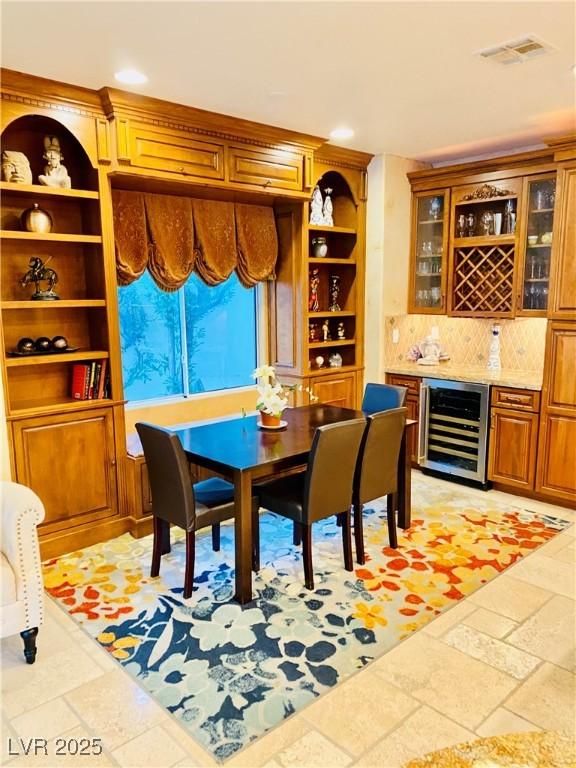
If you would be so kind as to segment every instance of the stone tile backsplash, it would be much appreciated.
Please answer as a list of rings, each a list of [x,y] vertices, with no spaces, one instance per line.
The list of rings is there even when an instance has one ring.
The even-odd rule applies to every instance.
[[[458,318],[443,316],[417,315],[397,315],[385,317],[385,364],[397,363],[406,359],[406,354],[411,346],[418,343],[430,334],[433,326],[437,326],[439,330],[439,339],[443,349],[449,354],[453,363],[474,366],[482,366],[487,363],[491,336],[491,330],[494,320],[490,319]],[[519,318],[512,320],[500,320],[501,360],[502,368],[512,370],[541,371],[543,367],[546,329],[546,318]],[[392,338],[394,328],[399,330],[399,342],[394,345]]]

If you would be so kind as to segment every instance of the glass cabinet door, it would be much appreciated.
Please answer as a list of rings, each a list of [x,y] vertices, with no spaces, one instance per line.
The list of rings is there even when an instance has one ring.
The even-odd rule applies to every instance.
[[[429,313],[445,313],[445,297],[446,263],[449,206],[447,189],[433,192],[417,193],[414,198],[413,217],[413,232],[412,277],[410,303],[412,312]]]
[[[536,177],[527,180],[527,189],[525,195],[526,214],[523,235],[523,281],[519,298],[521,312],[545,314],[548,306],[548,297],[556,189],[556,177],[554,176]]]

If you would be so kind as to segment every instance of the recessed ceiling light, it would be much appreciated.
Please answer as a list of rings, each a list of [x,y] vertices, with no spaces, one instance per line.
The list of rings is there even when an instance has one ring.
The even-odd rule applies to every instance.
[[[330,138],[336,140],[344,140],[352,138],[354,136],[354,132],[352,129],[345,127],[341,127],[335,129],[330,132]]]
[[[125,69],[117,72],[114,74],[116,80],[124,84],[128,84],[133,85],[146,83],[148,81],[148,77],[144,74],[134,69]]]

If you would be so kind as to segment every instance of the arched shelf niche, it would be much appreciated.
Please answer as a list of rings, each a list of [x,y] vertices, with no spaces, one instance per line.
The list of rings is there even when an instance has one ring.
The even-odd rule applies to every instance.
[[[77,190],[98,191],[98,175],[81,143],[67,127],[57,120],[43,115],[25,115],[17,118],[7,125],[2,133],[1,140],[2,151],[9,150],[21,152],[26,155],[30,164],[34,185],[39,185],[38,175],[43,174],[46,162],[43,158],[45,136],[54,136],[58,138],[63,156],[63,162],[71,179],[72,188]]]
[[[316,185],[320,187],[324,199],[326,194],[325,190],[328,188],[332,190],[331,195],[333,206],[333,211],[334,227],[356,228],[357,224],[357,206],[351,189],[346,179],[338,171],[327,171],[318,180]]]

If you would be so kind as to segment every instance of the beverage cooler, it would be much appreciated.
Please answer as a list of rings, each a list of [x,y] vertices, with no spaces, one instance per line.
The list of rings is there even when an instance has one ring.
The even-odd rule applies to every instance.
[[[489,385],[434,379],[422,380],[420,395],[419,436],[419,464],[424,471],[431,470],[435,473],[462,478],[487,488],[486,470],[489,405]]]

